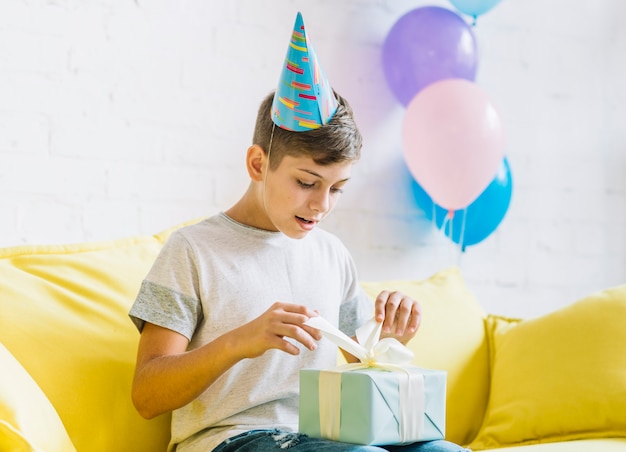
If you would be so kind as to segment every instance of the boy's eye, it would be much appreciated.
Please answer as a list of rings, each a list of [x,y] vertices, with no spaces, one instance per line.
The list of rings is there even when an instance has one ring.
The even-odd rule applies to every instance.
[[[311,188],[315,185],[313,184],[306,183],[300,180],[297,180],[297,182],[301,187],[306,188]]]
[[[297,184],[304,189],[313,189],[316,185],[316,183],[308,183],[301,180],[297,179]],[[331,193],[335,194],[339,194],[343,193],[343,189],[339,187],[334,187],[334,186],[329,189]]]

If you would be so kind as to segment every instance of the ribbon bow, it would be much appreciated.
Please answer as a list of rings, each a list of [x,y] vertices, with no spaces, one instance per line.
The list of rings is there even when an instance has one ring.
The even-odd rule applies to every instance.
[[[373,318],[368,321],[356,331],[358,343],[339,330],[322,317],[311,317],[304,324],[320,330],[323,336],[330,340],[338,346],[359,359],[363,365],[358,367],[380,367],[393,369],[397,366],[404,366],[412,362],[414,355],[411,351],[394,338],[388,338],[380,339],[382,324]]]

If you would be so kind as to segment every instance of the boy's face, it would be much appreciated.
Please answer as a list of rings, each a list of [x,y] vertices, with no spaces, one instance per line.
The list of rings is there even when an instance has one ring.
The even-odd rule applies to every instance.
[[[353,162],[349,161],[326,165],[318,165],[310,157],[304,156],[294,157],[285,155],[277,169],[268,171],[265,181],[265,192],[264,196],[265,212],[275,229],[292,238],[302,238],[310,231],[328,214],[332,211],[342,193],[342,189],[350,178]]]

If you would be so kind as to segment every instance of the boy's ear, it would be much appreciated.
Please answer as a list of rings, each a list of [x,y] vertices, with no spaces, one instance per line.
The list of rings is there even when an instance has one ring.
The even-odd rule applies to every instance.
[[[246,164],[249,175],[252,180],[257,181],[262,181],[264,178],[264,171],[266,171],[267,161],[267,156],[264,150],[260,146],[255,144],[249,147],[247,151],[246,160]]]

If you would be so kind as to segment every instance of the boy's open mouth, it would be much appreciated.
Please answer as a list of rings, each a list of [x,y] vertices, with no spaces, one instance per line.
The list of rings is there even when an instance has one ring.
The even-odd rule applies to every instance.
[[[307,224],[313,224],[314,222],[314,221],[306,219],[302,217],[296,216],[297,219]]]

